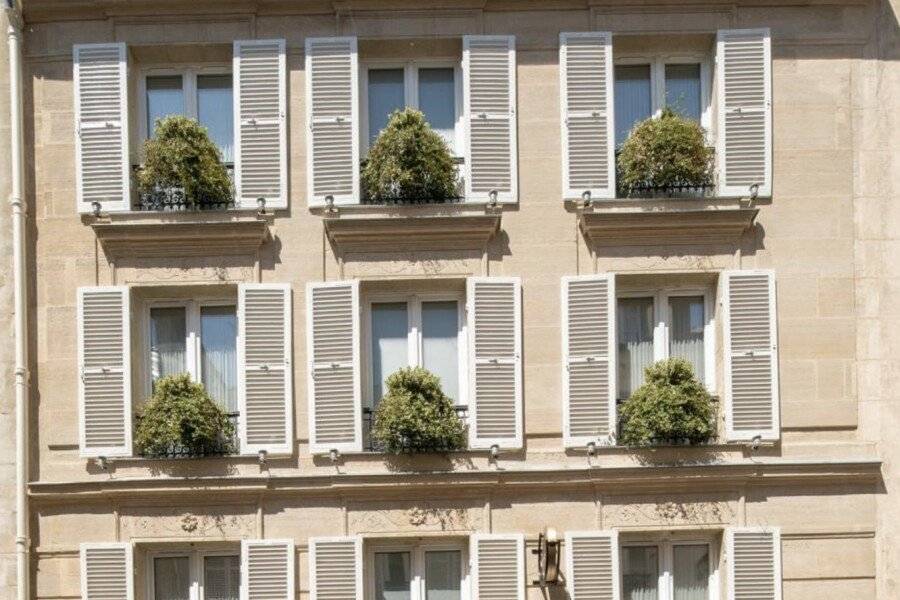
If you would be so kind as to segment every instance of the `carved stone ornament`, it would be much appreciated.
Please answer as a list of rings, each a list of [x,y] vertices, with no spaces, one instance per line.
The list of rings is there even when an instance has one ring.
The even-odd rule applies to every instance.
[[[696,497],[676,497],[647,502],[646,498],[636,497],[617,498],[612,502],[604,505],[603,522],[616,527],[711,525],[727,524],[733,522],[735,515],[734,508],[730,502],[725,500],[706,501]]]
[[[255,533],[256,522],[255,515],[249,512],[242,512],[234,507],[225,507],[198,512],[186,511],[179,508],[153,507],[146,510],[123,512],[120,517],[120,525],[123,535],[132,538],[181,537],[194,537],[232,539],[240,537],[252,537]]]
[[[383,533],[429,531],[476,531],[481,525],[481,512],[470,507],[452,508],[437,506],[433,503],[419,503],[405,507],[395,507],[385,504],[378,508],[350,507],[348,517],[349,529],[351,533]]]

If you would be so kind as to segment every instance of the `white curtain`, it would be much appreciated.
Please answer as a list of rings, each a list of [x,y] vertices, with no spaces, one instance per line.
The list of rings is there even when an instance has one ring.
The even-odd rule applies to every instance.
[[[153,382],[165,376],[183,373],[187,370],[185,357],[186,332],[185,309],[181,307],[160,307],[151,309],[150,314],[151,325],[150,330],[150,366]]]
[[[372,406],[376,407],[385,391],[385,382],[388,377],[400,368],[409,365],[408,352],[408,324],[407,305],[404,301],[400,303],[376,303],[372,305],[371,321],[372,337],[372,375],[373,385]]]
[[[234,306],[209,306],[201,308],[201,367],[202,381],[210,396],[228,412],[238,411],[237,390],[237,366],[236,351],[237,321]]]
[[[410,600],[411,596],[410,554],[406,552],[386,552],[375,554],[375,600]]]
[[[461,559],[459,551],[431,551],[425,553],[425,576],[426,600],[461,600]]]
[[[459,398],[459,376],[458,349],[459,317],[457,302],[453,301],[442,302],[422,302],[422,348],[423,356],[422,365],[440,378],[442,388],[445,394],[456,402]]]
[[[204,558],[204,600],[239,600],[240,586],[240,556],[208,556]]]
[[[643,297],[639,298],[619,298],[617,308],[618,346],[618,366],[619,398],[626,398],[643,383],[645,367],[653,362],[654,301],[652,297]]]
[[[658,564],[658,550],[656,546],[627,546],[622,548],[621,556],[622,560],[623,586],[623,600],[658,600],[659,569]]]
[[[700,296],[686,296],[682,297],[669,297],[671,320],[669,336],[670,340],[669,355],[685,359],[693,365],[695,374],[700,382],[704,382],[704,329],[705,323],[704,298]]]
[[[154,600],[189,600],[191,583],[190,578],[189,557],[183,556],[179,557],[160,557],[154,559]]]
[[[708,546],[704,543],[694,545],[679,545],[674,547],[674,600],[707,600],[709,569],[709,561]]]

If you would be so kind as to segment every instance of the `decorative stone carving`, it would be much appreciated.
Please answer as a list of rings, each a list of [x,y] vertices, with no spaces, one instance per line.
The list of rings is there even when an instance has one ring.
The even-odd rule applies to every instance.
[[[117,281],[121,283],[235,283],[255,281],[255,267],[246,257],[223,256],[217,258],[215,266],[210,266],[206,260],[189,257],[162,259],[147,258],[143,259],[134,258],[116,264]]]
[[[735,508],[732,502],[725,500],[708,500],[698,495],[658,498],[648,501],[646,496],[616,497],[606,501],[603,507],[603,524],[613,527],[672,526],[701,525],[716,525],[732,523],[735,518]]]
[[[372,254],[348,254],[344,256],[344,271],[346,277],[378,277],[453,275],[467,276],[481,272],[481,255],[470,252],[466,252],[464,257],[460,257],[460,253],[432,252],[403,251],[399,252]]]
[[[123,539],[136,538],[158,538],[187,537],[234,539],[242,537],[251,537],[255,535],[256,529],[255,514],[251,508],[229,506],[225,507],[208,507],[201,511],[189,511],[176,507],[155,507],[126,509],[120,516],[120,526]]]
[[[438,531],[471,531],[480,529],[482,518],[482,508],[474,505],[458,507],[449,507],[433,502],[422,502],[413,504],[393,503],[367,504],[349,505],[348,510],[348,524],[350,533],[380,533]]]

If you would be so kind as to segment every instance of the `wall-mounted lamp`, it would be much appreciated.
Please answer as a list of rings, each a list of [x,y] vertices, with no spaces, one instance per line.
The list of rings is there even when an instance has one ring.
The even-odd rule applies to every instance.
[[[257,200],[257,205],[258,211],[261,215],[266,213],[266,199],[263,197],[258,197]]]
[[[109,467],[109,462],[106,456],[98,456],[96,459],[96,463],[102,471],[108,471]]]
[[[339,450],[335,449],[331,449],[329,453],[329,457],[332,463],[337,463],[340,458],[340,454]]]
[[[91,202],[92,212],[95,217],[99,217],[101,213],[102,207],[101,203],[96,201],[92,201],[94,202]]]
[[[591,457],[595,456],[597,451],[597,446],[595,442],[589,442],[587,445],[587,455]]]
[[[583,208],[589,208],[592,203],[591,194],[591,190],[586,190],[581,194]]]
[[[760,435],[757,435],[752,438],[751,443],[751,449],[754,451],[758,451],[761,445],[761,443],[762,439]]]
[[[265,465],[267,461],[267,451],[265,450],[260,450],[258,453],[258,461],[260,465]]]
[[[489,193],[489,203],[490,207],[494,208],[497,206],[499,193],[497,190],[491,190]]]
[[[750,200],[755,200],[758,196],[760,185],[760,183],[754,183],[749,186],[750,196]]]
[[[495,444],[490,447],[490,455],[491,459],[495,459],[499,456],[500,450],[499,445]]]

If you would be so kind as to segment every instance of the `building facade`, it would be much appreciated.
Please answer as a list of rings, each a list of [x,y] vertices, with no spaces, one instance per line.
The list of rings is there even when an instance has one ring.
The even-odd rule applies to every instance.
[[[489,0],[421,4],[404,0],[188,2],[34,0],[24,6],[23,42],[30,365],[29,597],[105,599],[561,599],[892,598],[900,596],[898,453],[897,229],[899,55],[897,3],[861,0],[620,3],[589,0],[533,2]],[[420,109],[451,150],[460,176],[459,198],[443,203],[385,204],[362,194],[359,167],[391,110],[406,106]],[[701,446],[624,447],[617,439],[617,405],[642,383],[642,367],[669,356],[686,357],[718,404],[717,439]],[[134,449],[134,424],[158,377],[184,372],[204,384],[237,426],[237,450],[228,456],[145,458]],[[447,454],[391,455],[379,451],[369,433],[386,375],[407,364],[434,370],[468,426],[467,450]],[[626,198],[616,182],[616,150],[636,122],[668,108],[700,123],[715,154],[715,182],[701,189],[645,190]],[[134,180],[157,118],[175,113],[199,120],[216,143],[235,183],[234,202],[194,209],[172,190],[140,192]],[[543,540],[556,534],[561,573],[541,567]]]

